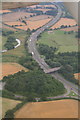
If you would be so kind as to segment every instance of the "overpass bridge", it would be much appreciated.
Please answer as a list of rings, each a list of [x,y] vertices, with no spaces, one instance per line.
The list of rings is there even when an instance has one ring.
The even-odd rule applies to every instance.
[[[45,69],[44,71],[46,74],[53,73],[61,69],[61,67],[54,67],[56,68]]]

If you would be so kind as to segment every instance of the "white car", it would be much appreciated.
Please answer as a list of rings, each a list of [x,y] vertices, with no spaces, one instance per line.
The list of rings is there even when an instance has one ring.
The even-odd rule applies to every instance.
[[[32,55],[34,55],[34,52],[32,52]]]

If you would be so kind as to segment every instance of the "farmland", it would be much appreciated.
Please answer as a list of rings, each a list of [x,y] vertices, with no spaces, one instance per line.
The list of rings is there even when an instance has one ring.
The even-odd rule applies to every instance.
[[[80,73],[75,73],[74,75],[75,79],[78,79],[79,81],[79,85],[80,83]]]
[[[16,32],[15,30],[15,36],[18,40],[19,38],[21,42],[21,44],[18,48],[11,50],[9,50],[9,51],[2,54],[3,56],[3,62],[17,62],[18,60],[21,56],[25,56],[25,53],[26,51],[24,47],[25,37],[28,35],[24,33],[26,32],[22,31]],[[6,38],[3,36],[3,45],[5,42]],[[5,31],[7,31],[6,28]],[[14,37],[14,34],[13,35]]]
[[[9,14],[6,14],[2,16],[3,22],[15,22],[20,18],[25,18],[25,15],[27,17],[31,17],[29,16],[34,14],[32,13],[28,13],[23,11],[19,11],[17,12],[13,12]],[[15,16],[15,17],[14,18],[14,16]]]
[[[60,30],[65,31],[73,31],[77,32],[78,30],[78,26],[74,26],[76,27],[70,27],[62,29]]]
[[[20,110],[15,113],[15,118],[78,118],[78,101],[74,100],[61,100],[57,101],[53,101],[49,102],[50,101],[46,102],[37,102],[29,103],[21,108]]]
[[[13,31],[17,31],[18,30],[14,28],[3,24],[2,26],[4,30],[5,29]]]
[[[45,19],[33,21],[34,20],[30,21],[32,20],[28,20],[26,21],[27,25],[28,26],[20,26],[16,27],[16,28],[24,30],[27,30],[29,28],[31,30],[36,29],[43,26],[44,25],[52,19],[49,18],[47,19]]]
[[[12,26],[17,25],[26,25],[24,23],[17,21],[15,22],[6,22],[4,23],[11,26],[14,25]]]
[[[3,15],[2,20],[3,18],[3,24],[4,22],[3,27],[6,28],[4,27],[9,28],[11,25],[11,28],[15,30],[14,28],[15,28],[18,29],[16,28],[23,30],[27,30],[29,27],[31,30],[36,29],[42,26],[51,20],[52,16],[48,15],[43,15],[31,17],[29,16],[34,14],[32,13],[23,12],[19,11],[21,12],[17,11],[19,12],[12,12],[11,14],[7,14]],[[20,21],[24,20],[26,20],[24,21],[28,24],[26,25],[22,22]],[[11,16],[13,17],[10,17]]]
[[[56,30],[50,33],[48,31],[43,33],[39,39],[38,42],[39,44],[43,44],[51,46],[56,47],[58,48],[58,52],[67,52],[78,51],[78,43],[77,38],[75,38],[76,33],[70,34],[64,34],[64,31],[57,30],[56,32]]]
[[[27,1],[23,2],[19,2],[18,0],[18,2],[15,0],[14,1],[13,3],[13,1],[9,2],[8,3],[7,0],[6,0],[6,2],[4,2],[2,3],[3,7],[3,9],[13,9],[21,7],[24,7],[36,4],[37,4],[39,3],[29,2],[25,2]]]
[[[8,10],[0,10],[0,14],[5,13],[9,13],[13,11]]]
[[[2,66],[2,76],[0,76],[1,78],[0,79],[1,79],[5,76],[7,76],[18,72],[22,70],[24,70],[26,72],[29,70],[25,68],[17,63],[3,63],[1,64],[0,62],[0,69]]]
[[[76,25],[76,21],[73,19],[65,18],[61,18],[56,24],[51,27],[53,29],[58,28],[62,25],[66,25],[69,26],[70,25],[71,26]]]
[[[43,11],[45,13],[47,11],[52,10],[50,9],[37,9],[35,10]]]
[[[2,101],[2,116],[3,118],[5,114],[5,112],[8,112],[6,111],[13,108],[19,103],[21,102],[19,101],[13,100],[5,98],[0,98],[0,103]],[[0,104],[0,105],[1,105],[1,104]]]
[[[32,13],[28,13],[28,12],[22,9],[18,9],[18,11],[3,15],[3,19],[4,29],[5,27],[9,29],[9,27],[14,30],[14,32],[13,36],[21,41],[21,45],[18,48],[10,50],[4,53],[3,54],[3,63],[1,64],[3,68],[2,71],[3,82],[6,82],[5,86],[5,90],[2,91],[6,91],[9,92],[7,93],[5,92],[5,96],[8,94],[8,98],[10,98],[12,94],[17,95],[25,96],[27,101],[28,99],[30,103],[27,104],[18,110],[15,114],[15,118],[46,118],[44,117],[51,118],[58,118],[56,117],[63,118],[68,118],[66,117],[73,118],[77,118],[78,116],[78,101],[74,100],[65,100],[42,102],[31,102],[33,101],[35,97],[45,97],[45,98],[48,96],[53,97],[59,95],[64,94],[66,91],[62,83],[61,83],[57,80],[46,74],[41,70],[36,62],[28,52],[27,45],[27,41],[29,36],[31,32],[30,29],[31,30],[36,29],[42,26],[51,20],[52,17],[49,15],[44,15],[34,16],[37,14]],[[75,32],[68,34],[68,32],[64,33],[64,31],[58,30],[53,31],[49,29],[49,32],[47,29],[43,34],[42,32],[41,37],[39,37],[38,43],[54,47],[58,48],[58,52],[71,52],[78,51],[78,43]],[[4,100],[6,101],[3,100],[3,114],[9,109],[11,109],[16,106],[17,103],[12,104],[14,103],[8,101],[9,99]],[[61,22],[59,24],[60,26],[66,23],[65,21],[67,21],[67,25],[70,25],[72,26],[76,24],[73,19],[68,19],[62,20],[65,18],[61,18]],[[5,36],[3,36],[3,49],[5,43],[8,36],[7,34],[5,38]],[[42,9],[43,12],[45,12],[49,9]],[[58,57],[60,57],[56,55],[56,59],[54,58],[57,62]],[[69,67],[64,67],[70,69],[71,67],[72,66],[67,66]],[[57,23],[56,22],[56,26],[59,27]],[[5,5],[9,8],[10,6]],[[7,107],[4,106],[6,103]],[[22,4],[19,4],[19,8],[20,6]],[[34,7],[36,6],[32,6],[32,8]],[[29,72],[27,72],[28,70],[29,68]],[[62,62],[62,59],[58,59],[61,60]],[[17,5],[18,4],[14,5],[17,6]],[[51,28],[54,29],[54,28],[55,27]],[[6,28],[5,31],[7,31]],[[27,31],[28,28],[29,31]],[[50,6],[45,6],[48,7]],[[67,59],[69,58],[68,56]],[[25,71],[20,71],[23,70]],[[8,77],[3,77],[6,76]],[[9,94],[10,92],[10,97]],[[74,93],[69,93],[72,94]],[[70,23],[71,20],[71,24]]]
[[[35,21],[25,21],[27,22],[28,28],[32,29],[30,30],[36,29],[44,25],[52,19],[49,18],[47,19]]]
[[[37,15],[39,16],[35,16],[28,18],[28,20],[33,21],[44,20],[45,19],[52,18],[52,16],[48,15]]]

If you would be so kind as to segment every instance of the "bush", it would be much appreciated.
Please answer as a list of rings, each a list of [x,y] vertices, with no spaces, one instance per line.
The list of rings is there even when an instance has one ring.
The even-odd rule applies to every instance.
[[[13,110],[8,110],[6,113],[4,118],[9,118],[7,119],[11,118],[11,120],[14,120],[14,115]]]

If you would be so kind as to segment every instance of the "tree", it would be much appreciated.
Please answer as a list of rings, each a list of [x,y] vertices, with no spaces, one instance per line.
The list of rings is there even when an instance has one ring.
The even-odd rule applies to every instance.
[[[15,38],[16,39],[14,36],[10,36],[7,38],[7,42],[15,42]]]
[[[14,120],[14,115],[13,110],[8,110],[6,113],[4,118],[9,118],[7,119],[11,118],[11,120]]]

